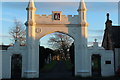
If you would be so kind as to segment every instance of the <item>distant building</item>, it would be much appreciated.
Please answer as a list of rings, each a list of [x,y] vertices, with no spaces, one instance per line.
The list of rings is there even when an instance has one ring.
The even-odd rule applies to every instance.
[[[0,45],[0,50],[7,50],[9,46],[10,48],[10,45],[9,45]]]
[[[109,19],[109,13],[107,13],[107,20],[105,24],[106,24],[104,35],[103,39],[102,46],[103,47],[107,50],[113,50],[114,52],[115,63],[116,71],[120,65],[120,26],[116,26],[112,25],[112,20]]]
[[[120,26],[114,26],[113,27],[112,22],[113,21],[109,20],[109,12],[107,15],[107,20],[105,24],[106,24],[106,26],[103,39],[102,46],[107,50],[111,50],[116,48],[120,48]]]

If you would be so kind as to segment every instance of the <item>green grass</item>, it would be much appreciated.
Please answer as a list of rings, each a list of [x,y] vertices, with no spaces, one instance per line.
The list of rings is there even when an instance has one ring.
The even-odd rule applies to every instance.
[[[67,60],[63,63],[65,63],[65,67],[70,71],[72,70],[73,64],[68,60]]]
[[[41,70],[43,72],[47,72],[52,70],[56,64],[56,61],[52,61],[51,63],[45,65]]]

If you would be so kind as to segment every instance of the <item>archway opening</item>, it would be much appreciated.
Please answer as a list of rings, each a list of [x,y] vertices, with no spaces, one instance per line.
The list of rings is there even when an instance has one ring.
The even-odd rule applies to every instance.
[[[11,61],[11,78],[21,78],[22,70],[22,56],[19,54],[14,54],[13,56],[12,54]]]
[[[93,54],[92,57],[92,76],[101,76],[101,56],[97,54]]]
[[[40,69],[39,67],[40,72],[39,70],[40,75],[38,76],[47,78],[62,77],[69,77],[74,75],[74,39],[72,37],[65,33],[59,32],[55,32],[50,34],[49,34],[40,39],[39,55],[39,63]]]

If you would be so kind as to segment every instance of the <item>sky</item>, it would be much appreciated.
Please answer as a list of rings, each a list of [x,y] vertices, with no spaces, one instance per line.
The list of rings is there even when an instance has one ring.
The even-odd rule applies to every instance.
[[[86,1],[86,5],[88,10],[87,13],[87,21],[89,25],[88,28],[88,41],[89,45],[93,42],[95,38],[99,40],[98,41],[100,44],[102,41],[105,25],[106,17],[106,15],[109,11],[110,15],[110,19],[113,21],[113,25],[118,25],[118,0],[114,0],[114,3],[113,0],[103,0],[107,2],[97,2],[93,0],[90,0],[94,2],[87,2],[87,0]],[[0,33],[0,44],[2,43],[6,44],[10,44],[11,42],[9,32],[10,26],[11,28],[14,24],[13,22],[15,18],[24,23],[26,22],[27,18],[27,13],[26,8],[28,4],[28,2],[16,2],[9,2],[9,0],[7,2],[3,0],[2,4],[0,1],[0,6],[2,14],[1,12],[0,15],[0,23],[3,25],[0,25],[1,30]],[[77,0],[72,2],[72,0],[69,2],[66,0],[66,2],[53,2],[52,1],[50,2],[35,2],[35,5],[37,9],[36,14],[41,14],[39,15],[45,14],[49,15],[52,14],[52,11],[62,11],[62,14],[65,15],[76,15],[78,14],[77,10],[79,5],[79,2]],[[48,37],[46,36],[41,39],[42,45],[47,45],[47,41]],[[15,0],[10,0],[13,1]]]
[[[33,1],[40,2],[79,2],[81,0],[35,0]],[[83,0],[86,2],[118,2],[120,0]],[[1,0],[4,2],[28,2],[30,0]]]

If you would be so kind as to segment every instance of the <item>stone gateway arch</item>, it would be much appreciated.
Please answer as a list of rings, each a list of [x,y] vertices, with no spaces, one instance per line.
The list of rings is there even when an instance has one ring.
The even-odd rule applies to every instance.
[[[45,15],[41,15],[35,14],[36,9],[33,0],[30,0],[30,1],[27,8],[26,7],[27,13],[27,20],[25,24],[26,26],[26,45],[23,46],[21,45],[19,40],[16,40],[13,46],[9,46],[8,48],[4,50],[0,50],[0,79],[20,78],[39,78],[39,76],[41,73],[39,71],[39,65],[41,65],[41,62],[39,62],[41,56],[38,54],[43,53],[41,52],[39,53],[39,40],[44,36],[51,33],[58,32],[64,33],[68,35],[74,39],[74,45],[73,43],[74,49],[74,56],[73,61],[75,70],[74,71],[74,75],[77,76],[85,77],[92,76],[101,76],[105,77],[114,76],[115,74],[115,70],[117,70],[118,62],[119,62],[118,57],[120,49],[119,48],[115,48],[115,52],[114,54],[113,50],[106,50],[102,47],[100,47],[98,46],[98,42],[95,40],[91,46],[87,47],[88,29],[88,24],[86,20],[86,15],[87,9],[84,0],[81,0],[79,4],[78,11],[78,15],[73,15],[75,16],[70,15],[66,16],[67,15],[62,15],[62,11],[54,11],[50,12],[53,14],[47,16]],[[111,24],[111,29],[112,27],[111,20],[109,20],[109,15],[107,15],[107,20],[106,22]],[[108,26],[106,25],[106,27],[110,27]],[[117,57],[116,59],[114,58]],[[116,69],[115,67],[116,65]]]
[[[67,15],[62,15],[62,12],[60,11],[52,11],[52,15],[47,15],[49,16],[43,15],[41,16],[37,14],[35,14],[36,9],[33,0],[30,0],[30,1],[27,8],[26,7],[27,13],[26,31],[27,35],[26,33],[27,40],[26,38],[27,44],[27,64],[26,71],[24,72],[27,77],[30,78],[35,78],[39,77],[39,43],[39,39],[44,36],[51,33],[56,32],[61,32],[65,33],[69,35],[74,39],[75,53],[75,73],[73,73],[77,76],[84,76],[82,77],[90,76],[90,66],[88,62],[89,59],[88,58],[87,46],[88,30],[88,24],[86,20],[86,13],[87,9],[84,0],[81,0],[79,7],[77,11],[78,11],[78,15],[73,15],[75,16],[70,15],[66,16]]]

